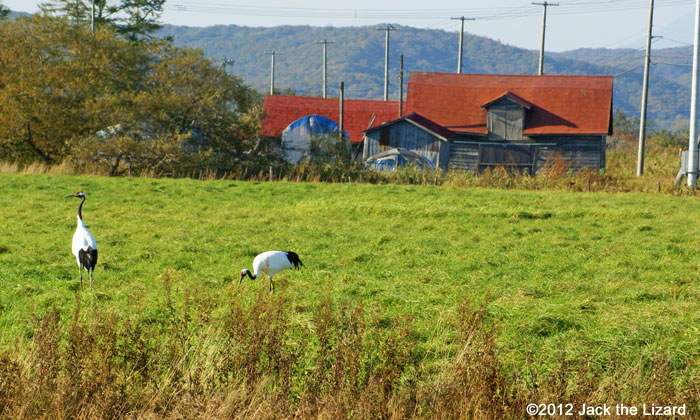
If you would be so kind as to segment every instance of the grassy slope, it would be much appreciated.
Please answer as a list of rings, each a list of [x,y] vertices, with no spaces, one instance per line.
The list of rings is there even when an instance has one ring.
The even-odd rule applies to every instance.
[[[588,355],[602,364],[613,352],[630,362],[664,348],[677,363],[700,352],[700,287],[697,282],[700,257],[690,249],[700,233],[698,224],[685,226],[684,220],[698,220],[697,198],[661,195],[514,191],[431,187],[272,183],[0,174],[0,345],[9,346],[19,337],[31,337],[31,311],[39,314],[56,305],[68,318],[78,286],[75,259],[69,252],[78,200],[61,198],[81,188],[89,194],[82,214],[97,240],[100,252],[94,292],[79,295],[86,307],[104,307],[158,321],[164,317],[162,274],[169,267],[177,296],[187,289],[198,289],[224,300],[241,267],[249,267],[255,253],[273,249],[298,251],[307,268],[277,276],[277,291],[288,295],[294,304],[297,331],[307,328],[326,289],[340,302],[364,301],[369,311],[381,312],[380,326],[396,314],[411,314],[429,367],[453,355],[455,309],[465,294],[480,302],[490,290],[489,318],[498,329],[505,360],[514,364],[528,356],[547,364],[562,347],[573,359]],[[246,281],[247,297],[266,284]]]

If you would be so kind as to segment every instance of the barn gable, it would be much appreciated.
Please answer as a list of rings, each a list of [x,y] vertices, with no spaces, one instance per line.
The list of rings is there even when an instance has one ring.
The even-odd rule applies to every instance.
[[[481,106],[482,108],[487,110],[487,123],[488,137],[493,139],[506,140],[522,140],[525,120],[527,111],[532,108],[532,104],[519,96],[507,90],[507,92]]]
[[[365,159],[394,148],[409,150],[418,154],[430,161],[436,167],[442,167],[446,170],[449,157],[449,140],[454,136],[453,132],[416,113],[412,113],[403,117],[365,131],[365,140],[363,158]]]

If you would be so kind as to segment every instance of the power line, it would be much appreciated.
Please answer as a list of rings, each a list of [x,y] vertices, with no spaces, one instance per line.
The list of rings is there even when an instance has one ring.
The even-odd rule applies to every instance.
[[[694,44],[681,41],[676,40],[666,37],[664,37],[664,40],[673,42],[684,45],[689,46],[694,46],[692,45]]]
[[[626,37],[607,45],[601,48],[608,48],[615,45],[619,44],[629,39],[641,34],[645,32],[645,28],[641,30],[636,32]]]
[[[645,67],[642,65],[638,65],[634,67],[617,74],[613,75],[614,78],[617,78],[632,72],[635,70]],[[652,65],[660,64],[661,65],[674,65],[686,67],[692,67],[692,65],[688,65],[675,63],[659,62],[651,62]]]
[[[615,75],[612,77],[616,78],[620,77],[631,72],[640,68],[643,68],[643,65],[639,65],[632,68]]]
[[[534,11],[528,9],[526,4],[516,7],[490,7],[463,9],[358,9],[326,8],[280,7],[270,7],[235,4],[222,5],[190,0],[181,0],[176,3],[164,5],[165,10],[192,12],[254,16],[299,18],[303,17],[309,18],[380,19],[399,19],[403,18],[418,19],[426,19],[445,18],[451,15],[468,15],[480,19],[496,20],[518,18],[536,15]],[[556,15],[577,14],[583,14],[642,9],[646,7],[639,0],[588,0],[579,2],[573,1],[568,1],[563,9],[551,12]],[[691,4],[691,0],[658,0],[657,7],[669,7],[673,6]]]
[[[644,47],[641,47],[620,56],[608,59],[598,65],[605,66],[617,66],[621,64],[623,64],[630,61],[628,58],[628,60],[620,61],[622,59],[638,52],[644,49]],[[638,57],[631,57],[636,59]]]
[[[622,58],[627,57],[644,49],[646,47],[642,46],[642,47],[636,49],[620,56],[611,58],[604,61],[597,65],[604,66],[609,66],[613,67],[630,62],[632,59],[636,59],[639,57],[631,57],[626,60],[621,60]],[[659,37],[652,37],[652,44],[656,42],[662,38]]]
[[[652,62],[652,64],[669,65],[673,66],[688,67],[693,67],[692,64],[673,63],[669,62],[657,61],[656,62]]]

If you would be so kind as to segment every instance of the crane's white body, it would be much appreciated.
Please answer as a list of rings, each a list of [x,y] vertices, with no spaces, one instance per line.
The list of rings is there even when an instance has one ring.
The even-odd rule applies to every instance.
[[[268,251],[258,255],[254,258],[253,265],[254,274],[252,276],[247,268],[240,271],[239,286],[244,277],[248,276],[253,280],[263,273],[267,274],[269,278],[269,289],[271,292],[274,288],[272,280],[274,276],[281,271],[288,269],[299,269],[303,264],[296,253],[292,251]]]
[[[253,268],[255,277],[264,272],[271,278],[281,271],[295,267],[289,259],[286,252],[278,251],[267,251],[256,256],[253,262]]]
[[[98,255],[96,242],[93,236],[88,230],[83,222],[81,210],[87,196],[81,191],[78,192],[64,198],[69,198],[74,197],[82,199],[78,207],[77,216],[77,225],[76,230],[73,236],[72,245],[72,252],[76,258],[79,270],[79,275],[81,286],[83,286],[82,275],[82,267],[89,273],[90,279],[90,287],[92,290],[93,271],[96,264]]]
[[[86,251],[90,248],[97,251],[97,245],[93,235],[89,232],[84,223],[80,217],[78,217],[76,230],[73,236],[72,247],[72,252],[76,258],[79,269],[81,268],[81,264],[80,260],[79,255],[80,250]],[[85,266],[86,271],[89,269]]]

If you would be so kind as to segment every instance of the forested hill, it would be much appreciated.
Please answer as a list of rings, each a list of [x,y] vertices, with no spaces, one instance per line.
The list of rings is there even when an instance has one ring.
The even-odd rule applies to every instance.
[[[15,19],[19,17],[26,16],[31,16],[31,14],[29,13],[23,12],[19,12],[11,11],[8,16],[9,19]]]
[[[270,28],[258,28],[229,25],[200,28],[176,26],[164,26],[162,36],[172,36],[177,45],[201,48],[207,57],[219,59],[225,57],[236,60],[230,71],[242,77],[246,83],[265,93],[269,88],[270,56],[264,53],[271,51],[282,52],[276,59],[276,88],[282,91],[287,90],[306,95],[320,95],[322,75],[322,46],[313,42],[326,39],[337,41],[328,47],[329,95],[337,95],[338,81],[344,80],[348,98],[382,99],[385,32],[376,30],[376,26],[342,27],[281,26]],[[641,67],[615,78],[614,108],[623,110],[629,115],[639,115],[643,67],[642,63],[643,51],[623,49],[588,49],[546,55],[545,74],[598,75],[618,75],[637,66]],[[456,72],[458,36],[457,32],[401,27],[391,34],[390,57],[391,97],[397,98],[398,53],[403,53],[406,75],[411,71]],[[659,64],[652,67],[649,101],[649,117],[660,127],[677,128],[687,124],[690,96],[690,68]],[[463,73],[533,74],[537,72],[538,52],[510,46],[488,38],[465,34],[464,47]],[[689,47],[655,50],[654,55],[670,57],[667,61],[686,63],[691,59]]]

